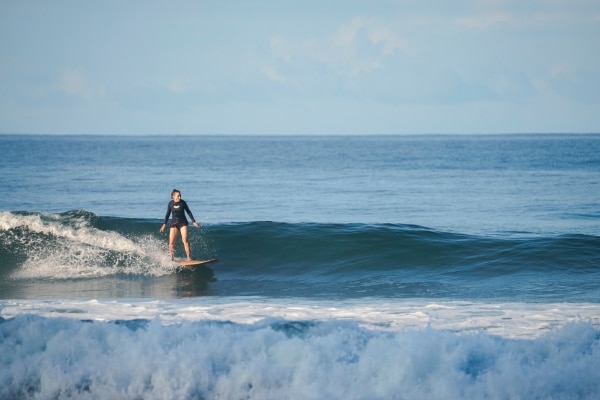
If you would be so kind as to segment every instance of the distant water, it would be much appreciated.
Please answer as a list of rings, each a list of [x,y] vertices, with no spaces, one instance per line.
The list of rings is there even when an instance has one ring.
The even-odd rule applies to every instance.
[[[0,184],[4,193],[0,198],[0,210],[59,213],[72,210],[86,210],[98,215],[131,218],[163,218],[172,188],[179,188],[198,219],[207,223],[270,221],[278,222],[375,223],[407,224],[466,234],[500,234],[520,232],[539,234],[600,234],[600,211],[598,203],[600,162],[600,135],[532,135],[528,136],[462,136],[294,137],[170,137],[0,136],[2,150]]]
[[[0,321],[0,399],[35,398],[342,398],[409,399],[518,398],[595,399],[600,392],[600,135],[297,137],[133,137],[0,135]],[[189,229],[194,258],[218,257],[220,262],[190,271],[178,271],[167,254],[166,235],[158,232],[172,188],[179,188],[202,227]]]

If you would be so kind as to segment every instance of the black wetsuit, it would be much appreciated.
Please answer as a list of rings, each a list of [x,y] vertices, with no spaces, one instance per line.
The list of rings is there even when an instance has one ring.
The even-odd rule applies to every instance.
[[[171,227],[180,228],[183,226],[188,226],[188,220],[186,219],[185,212],[189,215],[193,222],[196,222],[186,202],[182,199],[177,203],[173,200],[171,200],[168,205],[167,212],[165,216],[164,224],[166,225],[171,214],[172,216]]]

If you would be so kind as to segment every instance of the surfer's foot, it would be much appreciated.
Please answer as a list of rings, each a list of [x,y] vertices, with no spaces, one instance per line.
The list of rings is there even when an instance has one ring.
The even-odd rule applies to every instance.
[[[174,255],[171,255],[171,261],[174,261]]]

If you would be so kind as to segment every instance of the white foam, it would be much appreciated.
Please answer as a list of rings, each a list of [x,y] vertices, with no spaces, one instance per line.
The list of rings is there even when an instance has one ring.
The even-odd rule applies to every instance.
[[[101,249],[123,252],[134,252],[138,249],[134,242],[115,232],[106,231],[102,231],[90,226],[88,222],[84,218],[74,219],[70,219],[70,225],[60,223],[63,216],[56,214],[44,214],[44,219],[40,214],[22,215],[18,215],[7,212],[0,212],[0,228],[4,230],[13,229],[19,227],[25,227],[33,232],[47,234],[57,237],[64,238],[76,243],[88,245]]]
[[[62,223],[64,216],[53,214],[18,215],[7,212],[0,212],[0,229],[7,230],[23,227],[32,232],[50,235],[57,239],[56,243],[49,244],[41,241],[46,240],[28,235],[14,238],[26,252],[27,258],[23,265],[11,275],[11,279],[28,279],[32,278],[63,279],[96,277],[113,275],[121,273],[159,276],[172,273],[174,266],[167,253],[165,243],[149,235],[132,240],[117,232],[100,230],[91,226],[85,218],[71,218],[67,224]]]
[[[297,299],[274,299],[258,297],[201,297],[200,298],[169,300],[8,300],[0,302],[1,307],[0,316],[7,318],[22,314],[30,314],[47,317],[71,317],[90,320],[105,321],[159,318],[165,325],[187,321],[229,321],[242,324],[252,324],[268,318],[281,318],[291,321],[335,320],[352,321],[367,329],[394,331],[405,329],[431,328],[465,333],[470,332],[484,332],[509,338],[535,338],[553,329],[560,328],[570,323],[585,322],[600,327],[600,303],[483,303],[460,301],[439,302],[371,299],[336,301]]]
[[[508,399],[515,398],[596,399],[600,394],[600,333],[598,329],[598,304],[502,304],[402,302],[335,303],[286,300],[231,298],[227,299],[197,298],[179,301],[66,301],[3,301],[1,314],[3,318],[11,318],[0,323],[0,398],[142,398],[146,399],[193,398],[319,399],[324,398],[364,399],[463,399],[467,398]],[[505,326],[498,331],[528,337],[518,339],[492,335],[500,324]],[[590,320],[586,323],[569,324],[571,320]],[[130,322],[109,323],[105,320]]]

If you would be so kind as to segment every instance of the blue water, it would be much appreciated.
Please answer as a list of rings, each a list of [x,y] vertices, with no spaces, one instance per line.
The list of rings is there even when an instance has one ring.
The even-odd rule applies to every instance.
[[[600,135],[410,136],[336,137],[133,137],[0,135],[0,366],[0,398],[450,398],[599,398],[600,388]],[[178,271],[167,254],[166,235],[158,232],[172,188],[179,188],[202,227],[189,229],[194,258],[219,258],[219,262],[190,271]]]
[[[206,223],[272,221],[281,222],[382,223],[412,224],[445,231],[492,234],[523,231],[538,234],[598,234],[600,230],[598,199],[599,187],[600,135],[531,136],[347,137],[174,137],[139,138],[104,137],[0,136],[2,150],[0,186],[6,192],[0,199],[0,210],[15,211],[65,212],[71,210],[87,210],[102,216],[162,219],[172,188],[179,188],[197,217]]]

